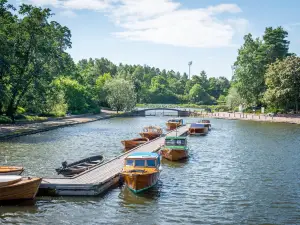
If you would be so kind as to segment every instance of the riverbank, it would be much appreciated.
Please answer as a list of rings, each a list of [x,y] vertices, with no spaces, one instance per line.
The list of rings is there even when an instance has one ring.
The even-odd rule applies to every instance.
[[[274,116],[270,116],[262,114],[261,115],[246,113],[230,113],[226,112],[210,113],[197,112],[193,112],[193,116],[217,118],[218,119],[237,120],[257,121],[260,122],[270,122],[283,123],[300,124],[300,117],[299,115],[295,116],[291,115]]]
[[[62,127],[75,125],[80,124],[87,123],[99,120],[106,119],[117,116],[113,111],[106,110],[100,114],[93,114],[77,115],[54,119],[39,122],[35,122],[29,123],[31,122],[12,124],[0,124],[0,141],[25,135],[43,132],[55,129]]]

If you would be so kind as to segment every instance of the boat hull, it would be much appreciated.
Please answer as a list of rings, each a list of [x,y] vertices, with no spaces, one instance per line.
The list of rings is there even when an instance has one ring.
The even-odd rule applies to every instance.
[[[169,130],[173,130],[181,126],[181,124],[179,123],[166,123],[167,129],[167,130],[171,131]]]
[[[188,157],[188,150],[182,150],[184,149],[180,150],[168,149],[164,149],[162,150],[161,151],[161,155],[165,158],[171,161],[176,161],[184,159]]]
[[[0,166],[0,175],[20,175],[22,174],[24,170],[23,167],[6,166],[5,166]]]
[[[189,128],[189,135],[200,136],[206,135],[208,132],[208,127],[203,127],[205,128]]]
[[[33,178],[27,179],[29,178],[23,178],[22,180],[16,183],[2,187],[0,187],[0,201],[19,200],[27,200],[34,199],[37,193],[39,187],[42,180],[41,178]]]
[[[160,137],[161,134],[159,133],[153,133],[144,132],[140,133],[140,136],[144,138],[149,138],[147,139],[152,140],[156,138]]]
[[[125,149],[126,150],[130,150],[149,141],[149,139],[147,138],[139,138],[141,139],[125,140],[120,142],[124,145]]]
[[[154,172],[156,173],[139,174],[131,173],[133,174],[127,173],[123,174],[124,180],[128,188],[135,193],[139,193],[144,191],[154,186],[158,181],[160,172]]]
[[[69,164],[66,162],[61,163],[63,164],[62,167],[55,169],[58,175],[59,174],[60,174],[64,176],[73,176],[81,173],[85,171],[93,168],[103,163],[104,161],[104,157],[101,155],[97,155],[99,156],[94,156]],[[66,163],[65,167],[64,164],[64,163]]]

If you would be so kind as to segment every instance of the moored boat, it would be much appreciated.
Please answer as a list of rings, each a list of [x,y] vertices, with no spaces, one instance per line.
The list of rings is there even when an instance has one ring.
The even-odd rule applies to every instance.
[[[174,161],[180,160],[188,157],[188,153],[187,138],[185,137],[179,136],[177,137],[173,136],[169,136],[165,138],[165,142],[164,145],[161,150],[161,153],[163,157],[169,160]]]
[[[158,182],[160,174],[161,168],[160,160],[160,156],[158,153],[144,152],[136,152],[138,153],[133,153],[126,157],[124,167],[122,171],[122,175],[124,179],[126,185],[129,189],[135,193],[139,193],[148,189],[154,186]]]
[[[125,150],[129,150],[134,148],[149,141],[149,139],[147,138],[137,138],[129,140],[124,140],[120,142],[124,145],[125,149]]]
[[[98,155],[96,156],[89,157],[87,158],[79,161],[73,162],[75,163],[68,164],[67,161],[62,162],[62,167],[56,169],[57,174],[61,174],[64,176],[73,176],[81,173],[87,170],[91,169],[96,166],[100,165],[104,161],[104,157],[102,155]]]
[[[206,124],[200,123],[192,123],[190,126],[188,131],[189,135],[198,135],[198,136],[202,135],[206,135],[208,132],[208,127],[204,125]]]
[[[143,127],[143,132],[140,133],[140,136],[144,138],[148,138],[150,140],[154,139],[161,136],[162,134],[162,129],[159,127],[153,126]]]
[[[39,187],[42,180],[42,178],[31,178],[29,177],[23,178],[20,176],[11,176],[7,175],[9,176],[0,176],[0,202],[4,201],[19,200],[27,200],[34,199],[37,193]]]
[[[167,130],[173,130],[183,125],[183,119],[179,119],[180,118],[176,119],[172,119],[168,120],[166,124],[167,128]]]
[[[201,120],[200,123],[203,123],[205,126],[206,128],[207,126],[208,130],[211,130],[211,124],[210,120]]]
[[[0,166],[0,175],[21,175],[23,173],[24,169],[23,167],[9,166]]]

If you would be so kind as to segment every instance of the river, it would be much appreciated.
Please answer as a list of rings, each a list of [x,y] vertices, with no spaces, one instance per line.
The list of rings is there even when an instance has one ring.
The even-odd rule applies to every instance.
[[[189,137],[188,142],[190,146],[190,157],[186,162],[174,163],[164,160],[161,178],[157,186],[143,194],[135,195],[123,186],[113,189],[104,195],[95,197],[37,197],[35,205],[21,206],[6,206],[0,207],[0,224],[103,224],[155,224],[159,225],[180,224],[300,224],[300,127],[296,125],[223,120],[212,119],[212,130],[206,137]],[[0,143],[0,163],[25,166],[26,170],[25,175],[38,176],[55,176],[54,168],[59,167],[61,162],[65,160],[72,161],[92,155],[103,154],[107,160],[123,152],[120,140],[137,137],[143,126],[152,125],[159,125],[163,127],[167,117],[142,117],[140,118],[118,118],[58,129],[42,133],[21,137]],[[185,118],[187,122],[197,121],[197,118]]]

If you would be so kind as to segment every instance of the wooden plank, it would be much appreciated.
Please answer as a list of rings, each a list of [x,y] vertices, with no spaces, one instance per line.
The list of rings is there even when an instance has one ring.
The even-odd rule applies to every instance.
[[[47,189],[53,195],[97,195],[103,192],[118,182],[121,171],[123,167],[124,160],[127,156],[133,152],[154,152],[159,150],[164,143],[164,137],[160,137],[137,147],[112,159],[111,160],[71,178],[44,178],[42,183],[40,187],[42,193],[47,194]],[[166,136],[184,135],[188,130],[188,124],[177,129],[178,132],[174,131],[169,132]]]

